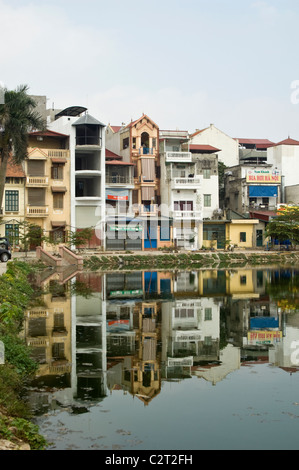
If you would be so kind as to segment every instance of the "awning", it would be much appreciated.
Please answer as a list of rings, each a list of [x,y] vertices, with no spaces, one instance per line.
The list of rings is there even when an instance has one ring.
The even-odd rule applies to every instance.
[[[52,221],[51,223],[52,227],[65,227],[66,225],[66,221]]]
[[[249,186],[249,197],[277,197],[278,195],[278,190],[277,186]]]
[[[67,162],[67,159],[63,158],[51,158],[51,162],[53,163],[64,164]]]
[[[51,189],[53,193],[63,193],[67,192],[67,188],[64,186],[55,186],[57,187],[52,186]]]

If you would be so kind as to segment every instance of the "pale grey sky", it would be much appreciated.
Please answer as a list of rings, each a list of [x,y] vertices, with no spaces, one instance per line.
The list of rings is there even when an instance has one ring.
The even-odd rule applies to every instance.
[[[290,136],[299,140],[299,105],[291,102],[291,83],[299,79],[299,67],[297,52],[299,41],[299,0],[153,0],[149,2],[133,0],[108,2],[99,0],[0,0],[0,79],[10,90],[21,84],[28,84],[31,94],[47,95],[49,107],[62,108],[73,105],[86,106],[93,115],[103,122],[116,125],[139,117],[144,111],[163,129],[178,128],[191,131],[212,124],[233,137],[266,138],[278,141]]]

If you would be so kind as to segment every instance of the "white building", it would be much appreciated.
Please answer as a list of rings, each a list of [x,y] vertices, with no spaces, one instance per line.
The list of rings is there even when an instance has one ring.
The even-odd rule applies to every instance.
[[[160,186],[161,194],[161,215],[173,218],[174,238],[177,245],[187,249],[198,248],[202,247],[202,220],[211,218],[219,206],[218,193],[218,159],[214,148],[208,145],[190,145],[187,131],[160,131],[160,154],[161,182]]]
[[[282,201],[280,202],[285,202],[285,187],[292,186],[298,184],[298,173],[297,171],[299,159],[299,141],[298,141],[289,138],[268,148],[267,153],[267,163],[271,164],[275,167],[281,172],[282,184]]]
[[[71,222],[72,230],[79,229],[90,228],[94,228],[94,235],[89,247],[94,247],[103,245],[101,239],[105,240],[103,226],[105,214],[105,125],[87,113],[87,108],[79,107],[71,107],[62,111],[55,115],[55,120],[48,125],[50,129],[70,136],[70,144],[71,174],[70,178],[71,204]]]
[[[215,148],[216,154],[218,157],[219,161],[223,163],[227,166],[233,166],[239,164],[239,145],[237,141],[233,138],[229,136],[214,126],[212,123],[210,126],[206,128],[201,130],[197,130],[189,136],[190,138],[190,144],[201,145],[209,145]]]

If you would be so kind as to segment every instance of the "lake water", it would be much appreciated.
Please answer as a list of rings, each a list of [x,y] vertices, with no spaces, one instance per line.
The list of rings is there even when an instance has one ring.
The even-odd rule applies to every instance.
[[[39,303],[26,314],[25,336],[40,364],[38,375],[32,384],[29,397],[40,431],[50,443],[48,450],[92,450],[113,451],[231,449],[299,449],[299,270],[293,268],[270,270],[211,270],[186,272],[76,273],[48,273],[40,281],[46,292]]]

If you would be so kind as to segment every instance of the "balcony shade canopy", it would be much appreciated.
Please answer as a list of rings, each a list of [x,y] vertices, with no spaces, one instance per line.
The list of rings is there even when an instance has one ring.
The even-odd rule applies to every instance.
[[[55,115],[55,119],[57,119],[63,116],[71,116],[73,117],[78,116],[84,112],[88,111],[87,110],[87,108],[80,106],[73,106],[66,108]]]

